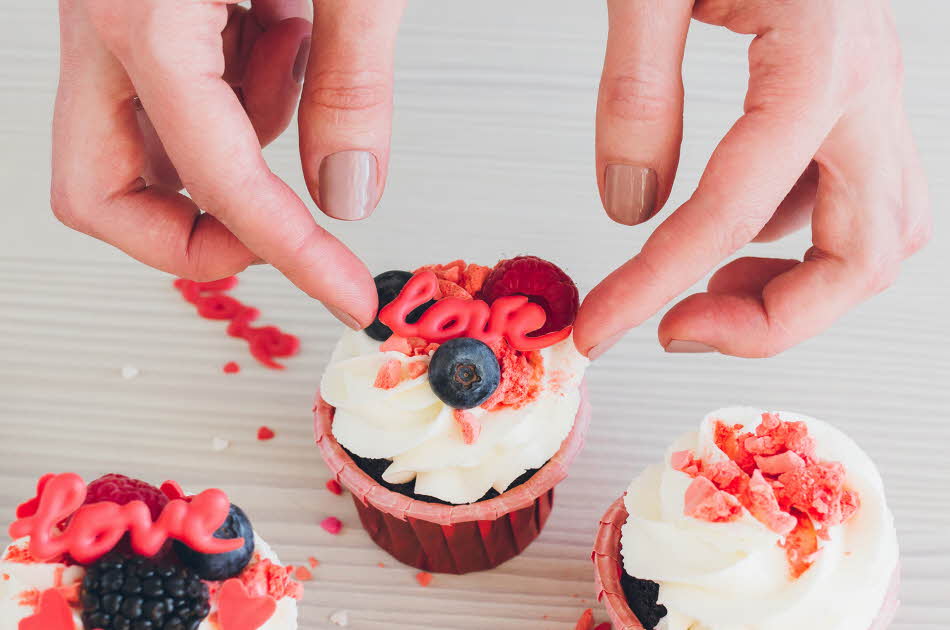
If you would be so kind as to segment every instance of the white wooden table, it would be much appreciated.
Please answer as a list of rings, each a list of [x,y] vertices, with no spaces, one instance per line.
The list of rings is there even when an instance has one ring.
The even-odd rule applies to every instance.
[[[910,262],[895,288],[852,312],[824,335],[769,361],[663,354],[655,339],[656,318],[639,328],[592,369],[589,378],[595,414],[589,442],[568,480],[559,487],[556,509],[543,535],[524,555],[488,574],[437,577],[426,590],[416,584],[413,571],[392,561],[361,531],[348,498],[332,496],[322,488],[328,476],[311,441],[310,401],[339,328],[328,315],[268,267],[246,271],[236,294],[262,307],[263,318],[301,336],[303,351],[282,374],[256,366],[241,343],[225,336],[220,323],[200,320],[172,289],[170,278],[134,263],[109,247],[59,226],[48,211],[49,129],[57,65],[56,18],[52,1],[5,0],[0,7],[0,147],[0,419],[0,521],[7,522],[40,473],[73,469],[89,478],[114,470],[153,480],[175,478],[190,487],[220,486],[228,490],[288,563],[302,563],[311,554],[321,560],[302,607],[303,629],[327,628],[333,611],[348,610],[351,628],[570,628],[584,608],[595,604],[589,551],[599,515],[643,466],[656,459],[671,438],[694,425],[707,410],[733,402],[799,410],[834,422],[855,437],[879,463],[899,526],[904,568],[904,604],[894,628],[946,628],[950,623],[950,461],[950,374],[945,206],[950,192],[950,130],[945,113],[950,91],[946,45],[947,5],[941,0],[902,0],[897,13],[906,48],[909,109],[929,172],[938,220],[936,242]],[[450,2],[412,1],[399,44],[393,160],[389,188],[378,212],[368,223],[330,226],[377,271],[460,257],[489,264],[506,255],[529,252],[560,261],[586,291],[607,271],[639,249],[648,230],[612,225],[599,207],[592,174],[593,108],[606,27],[600,2]],[[717,140],[740,111],[745,74],[744,40],[698,25],[691,35],[686,72],[688,99],[683,163],[670,208],[687,197]],[[266,152],[276,171],[305,193],[292,132]],[[751,251],[799,257],[807,245],[803,235]],[[345,521],[343,534],[332,538],[315,524],[329,514]],[[254,434],[263,423],[276,429],[277,439],[261,444]],[[397,245],[421,234],[433,242],[410,249]],[[243,365],[239,375],[224,375],[220,367],[231,359]],[[231,440],[226,451],[212,451],[214,437]],[[122,378],[123,366],[138,368],[137,378]]]

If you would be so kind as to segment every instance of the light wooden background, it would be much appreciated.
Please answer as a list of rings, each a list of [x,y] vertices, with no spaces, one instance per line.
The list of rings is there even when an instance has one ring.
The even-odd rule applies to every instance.
[[[332,611],[347,610],[352,628],[569,628],[591,601],[593,586],[589,553],[598,517],[638,471],[710,409],[735,402],[797,410],[831,420],[855,437],[879,463],[899,526],[904,568],[904,604],[895,629],[946,628],[950,623],[950,461],[950,375],[945,201],[950,193],[950,126],[946,116],[950,87],[946,47],[947,6],[943,0],[901,0],[896,8],[906,47],[908,108],[929,171],[938,223],[935,243],[908,264],[896,287],[844,317],[831,331],[773,360],[753,361],[711,356],[664,356],[655,339],[656,318],[643,325],[590,371],[595,416],[587,447],[558,493],[556,510],[544,534],[523,556],[490,573],[465,577],[437,576],[428,590],[372,544],[360,528],[348,499],[331,496],[322,487],[328,476],[311,442],[310,400],[339,329],[328,315],[268,268],[246,272],[236,294],[262,307],[263,318],[302,336],[303,351],[282,374],[256,367],[240,343],[224,336],[222,323],[199,320],[172,290],[170,278],[132,262],[107,246],[58,226],[48,210],[49,128],[57,65],[56,17],[52,1],[4,0],[0,6],[0,192],[0,521],[6,522],[42,472],[74,470],[88,477],[115,470],[153,480],[176,478],[189,487],[216,485],[229,490],[287,562],[321,559],[301,610],[304,629],[327,628]],[[489,264],[503,256],[528,252],[559,260],[586,291],[606,272],[638,250],[649,229],[614,226],[599,208],[592,172],[593,110],[606,27],[601,2],[452,2],[412,1],[398,47],[396,113],[390,188],[372,221],[332,227],[378,271],[461,257]],[[688,102],[683,161],[671,208],[687,197],[717,140],[741,110],[746,41],[698,24],[691,34],[686,71]],[[275,170],[304,192],[295,138],[290,132],[266,152]],[[803,235],[749,252],[799,256],[808,246]],[[343,518],[344,534],[333,538],[315,526],[327,514]],[[262,423],[277,430],[275,441],[259,444],[253,436]],[[220,367],[231,359],[242,363],[240,375],[223,375]],[[211,451],[213,436],[232,441],[227,451]],[[133,380],[120,376],[125,365],[141,371]]]

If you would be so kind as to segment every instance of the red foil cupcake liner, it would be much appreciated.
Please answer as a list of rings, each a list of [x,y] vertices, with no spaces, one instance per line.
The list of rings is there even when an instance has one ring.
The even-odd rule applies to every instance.
[[[645,630],[628,604],[620,580],[624,570],[621,554],[621,528],[629,516],[622,496],[611,505],[601,519],[592,555],[595,571],[595,582],[598,601],[604,604],[612,621],[614,630]],[[893,619],[899,605],[900,568],[898,564],[893,573],[889,590],[877,616],[868,630],[886,630]]]
[[[540,533],[552,509],[555,486],[567,476],[568,467],[582,447],[590,419],[590,411],[585,388],[582,383],[580,407],[572,429],[555,455],[526,482],[492,499],[466,505],[446,505],[419,501],[385,488],[360,469],[332,435],[334,409],[318,395],[314,411],[315,439],[322,456],[340,484],[350,491],[364,528],[378,545],[402,562],[425,571],[460,574],[493,568],[521,553]]]

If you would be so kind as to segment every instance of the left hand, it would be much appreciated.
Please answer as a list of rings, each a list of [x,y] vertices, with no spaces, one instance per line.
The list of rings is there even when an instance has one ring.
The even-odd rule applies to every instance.
[[[824,330],[849,308],[887,287],[897,275],[900,263],[926,243],[931,231],[927,186],[903,108],[901,51],[886,0],[609,0],[610,29],[597,116],[597,172],[605,208],[613,219],[630,226],[650,219],[668,198],[677,167],[682,133],[683,91],[681,69],[687,31],[692,18],[756,36],[749,49],[750,77],[744,112],[716,149],[692,197],[656,228],[639,254],[608,276],[586,299],[576,321],[575,340],[580,351],[596,358],[629,328],[637,326],[747,243],[776,240],[811,221],[813,245],[800,260],[743,257],[722,267],[710,279],[707,291],[687,297],[668,312],[659,326],[659,341],[668,352],[713,351],[743,357],[772,356]]]

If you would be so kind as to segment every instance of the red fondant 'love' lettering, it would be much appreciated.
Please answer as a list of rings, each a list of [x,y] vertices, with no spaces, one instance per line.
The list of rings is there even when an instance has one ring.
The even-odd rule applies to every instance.
[[[174,539],[199,552],[213,554],[232,551],[243,545],[243,539],[217,539],[212,536],[227,517],[231,505],[227,497],[221,490],[209,489],[188,500],[172,500],[166,505],[157,521],[153,522],[148,508],[141,500],[122,505],[111,502],[100,502],[84,505],[86,487],[82,479],[73,472],[43,478],[38,488],[38,498],[27,503],[31,508],[18,510],[18,519],[8,528],[11,538],[30,537],[29,551],[38,561],[47,561],[68,554],[79,563],[88,564],[108,553],[128,531],[132,550],[143,556],[155,556],[168,539]],[[57,524],[71,517],[64,531],[58,533]]]
[[[512,348],[522,351],[538,350],[555,344],[567,338],[573,329],[569,326],[559,331],[529,338],[528,334],[541,328],[546,320],[546,314],[542,306],[530,302],[527,296],[515,295],[498,298],[490,306],[482,300],[469,300],[456,297],[443,298],[430,307],[414,325],[405,320],[412,311],[438,295],[438,277],[431,271],[425,271],[415,275],[404,287],[398,297],[380,311],[379,320],[402,338],[419,337],[431,342],[440,343],[459,337],[475,338],[490,345],[504,338]]]

